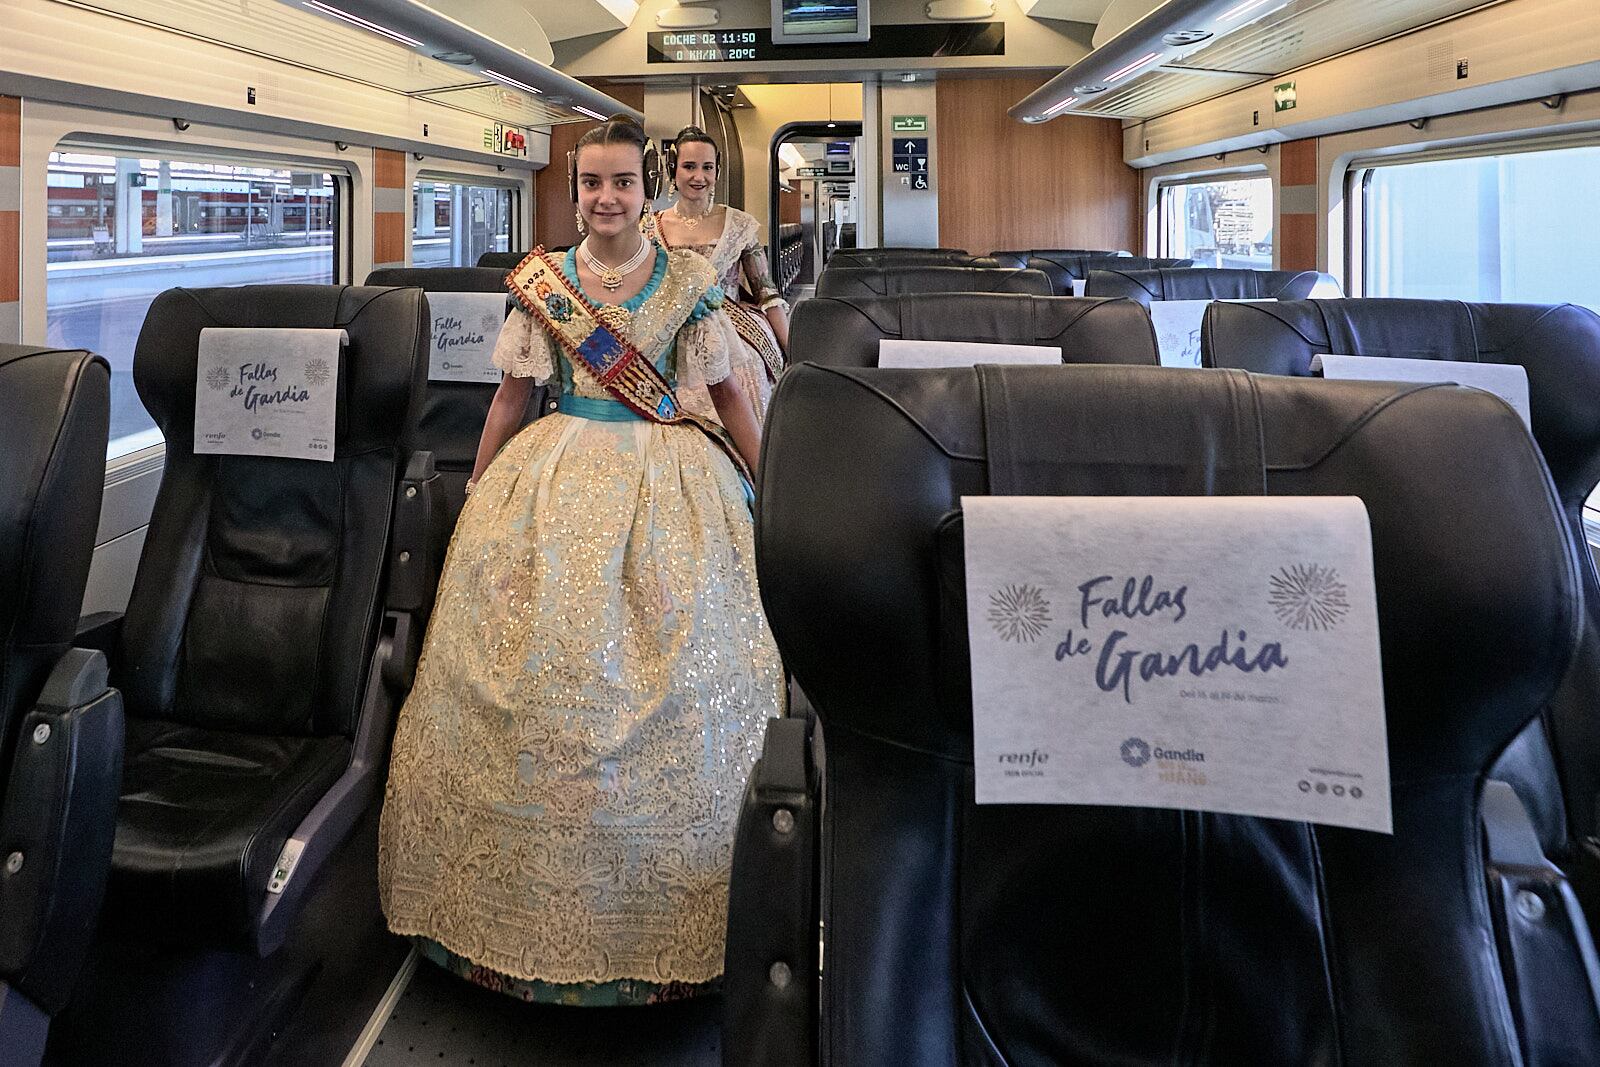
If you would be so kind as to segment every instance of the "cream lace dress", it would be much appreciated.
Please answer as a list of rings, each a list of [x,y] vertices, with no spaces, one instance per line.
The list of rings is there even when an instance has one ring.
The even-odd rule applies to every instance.
[[[382,815],[379,863],[382,904],[393,932],[421,937],[530,998],[605,1003],[576,995],[599,985],[702,983],[721,973],[733,836],[746,776],[759,751],[764,720],[781,713],[782,673],[756,586],[752,522],[742,485],[730,461],[694,427],[646,422],[610,399],[581,365],[574,367],[529,315],[518,309],[507,323],[493,358],[509,375],[562,378],[562,410],[534,422],[505,446],[468,500],[452,540],[414,688],[400,715]],[[702,298],[714,279],[704,260],[688,251],[661,252],[647,289],[623,305],[629,338],[670,378],[679,370],[701,383],[729,375],[726,331]],[[570,252],[563,270],[577,284]]]
[[[735,300],[743,276],[749,275],[751,282],[750,288],[764,304],[774,301],[781,295],[771,285],[765,250],[759,239],[759,222],[750,214],[728,206],[722,231],[716,242],[680,245],[708,259],[729,302]],[[743,338],[730,318],[723,317],[722,323],[734,378],[750,398],[758,421],[763,421],[774,384],[774,374],[760,353]],[[692,384],[678,393],[686,409],[713,419],[718,417],[709,395]],[[746,306],[742,310],[747,327],[763,331],[773,350],[778,351],[777,343],[760,310]]]

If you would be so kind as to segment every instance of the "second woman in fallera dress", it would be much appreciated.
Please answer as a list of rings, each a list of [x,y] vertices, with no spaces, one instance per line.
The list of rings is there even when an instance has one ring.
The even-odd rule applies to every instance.
[[[708,134],[692,125],[682,130],[666,156],[668,175],[676,188],[676,202],[655,218],[656,235],[667,249],[689,249],[709,260],[727,297],[724,319],[734,376],[744,389],[759,419],[764,417],[770,394],[784,363],[788,342],[788,306],[774,281],[756,219],[744,211],[715,203],[721,153]],[[680,389],[680,397],[688,409],[712,418],[710,398],[690,379]],[[743,304],[736,299],[742,285],[754,300]]]

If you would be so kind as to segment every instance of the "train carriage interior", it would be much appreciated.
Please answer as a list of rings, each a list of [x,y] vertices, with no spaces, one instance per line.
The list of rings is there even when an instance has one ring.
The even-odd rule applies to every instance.
[[[787,1067],[1309,1064],[1600,1067],[1600,0],[0,0],[0,1066]]]

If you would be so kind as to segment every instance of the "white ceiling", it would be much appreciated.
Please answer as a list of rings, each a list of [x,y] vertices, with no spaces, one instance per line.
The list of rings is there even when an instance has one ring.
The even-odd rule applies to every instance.
[[[263,56],[453,106],[491,120],[526,126],[584,120],[564,106],[546,103],[529,94],[486,82],[474,72],[438,61],[368,31],[279,0],[74,0],[75,4]],[[429,7],[548,64],[552,57],[549,39],[521,0],[429,0]]]

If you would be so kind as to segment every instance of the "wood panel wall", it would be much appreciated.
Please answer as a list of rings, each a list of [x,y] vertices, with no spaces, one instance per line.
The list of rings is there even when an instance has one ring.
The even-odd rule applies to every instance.
[[[1008,117],[1008,108],[1043,84],[1044,77],[948,79],[936,82],[936,183],[939,199],[939,244],[979,253],[1012,249],[1091,248],[1141,250],[1139,172],[1124,164],[1121,125],[1117,120],[1067,116],[1034,127]]]
[[[412,227],[411,195],[406,183],[405,153],[398,151],[378,148],[374,149],[373,232],[373,269],[404,267],[407,246]]]
[[[1313,138],[1283,143],[1280,147],[1280,168],[1277,201],[1279,209],[1276,231],[1278,270],[1317,270],[1317,230],[1316,221],[1318,140]]]
[[[0,96],[0,342],[17,342],[20,338],[19,324],[20,278],[20,122],[21,100],[15,97]]]
[[[797,188],[792,188],[788,191],[780,190],[779,194],[780,224],[797,223],[802,222],[802,195]]]
[[[550,137],[549,165],[535,175],[535,203],[533,243],[550,247],[576,244],[579,238],[575,217],[576,207],[571,199],[567,177],[567,156],[581,136],[600,124],[590,121],[552,125]],[[595,86],[614,98],[641,112],[644,107],[644,88],[642,84],[606,83],[595,82]]]

